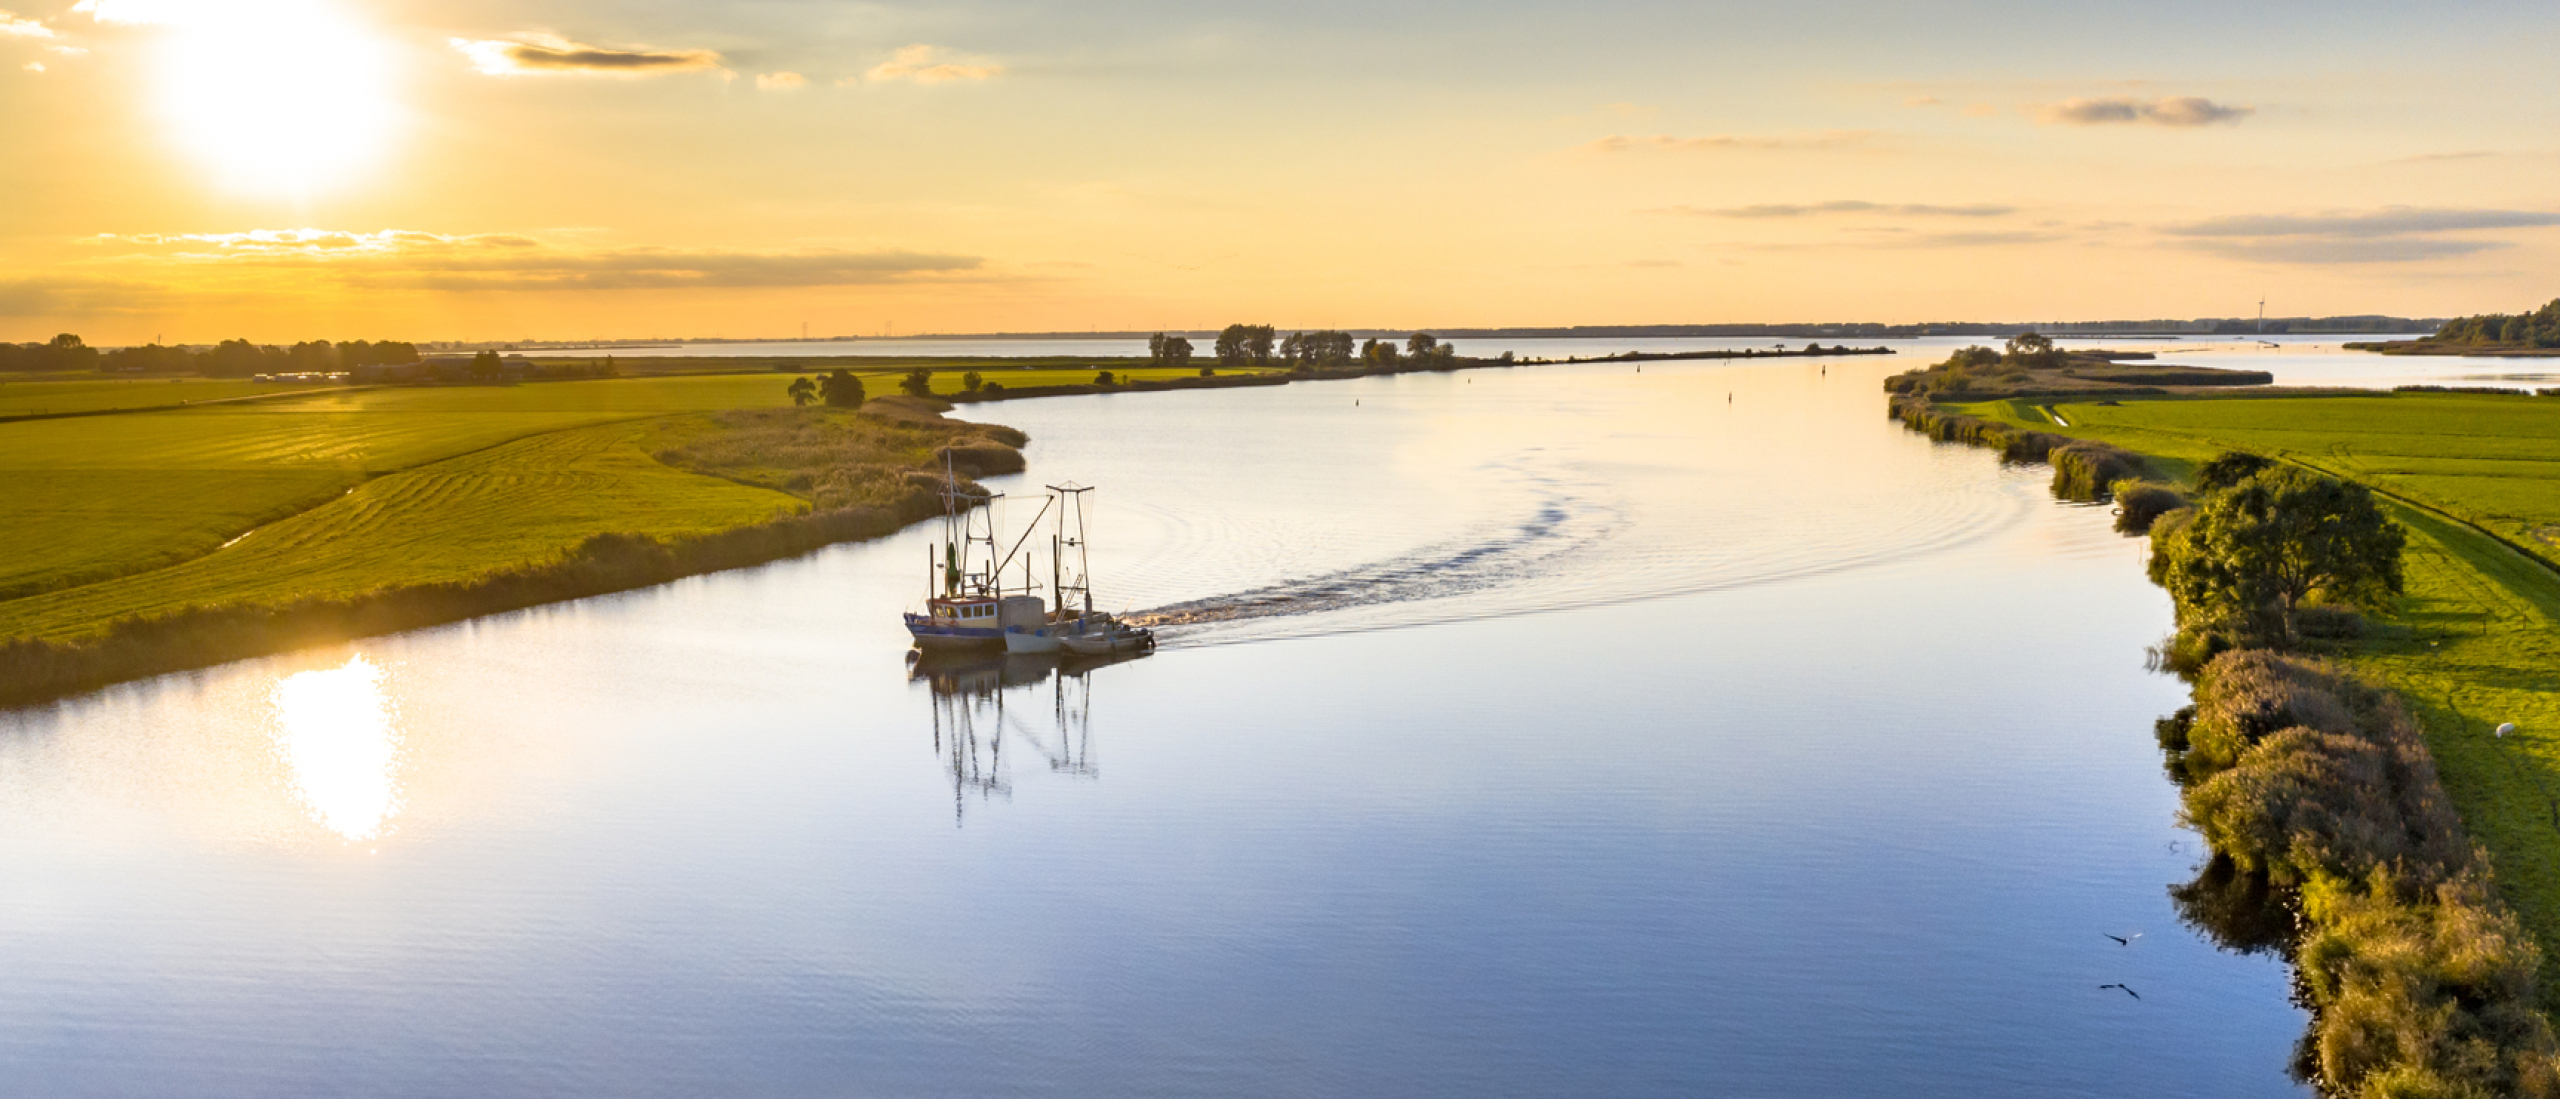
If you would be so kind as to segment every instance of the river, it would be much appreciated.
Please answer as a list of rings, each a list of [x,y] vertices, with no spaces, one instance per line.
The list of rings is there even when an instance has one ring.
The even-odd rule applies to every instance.
[[[1886,421],[1878,379],[1919,358],[1553,366],[1244,389],[1053,398],[969,410],[1030,432],[1030,474],[996,480],[1017,530],[1054,481],[1093,483],[1100,603],[1175,612],[1160,653],[1067,676],[1036,666],[911,673],[896,613],[922,595],[928,530],[652,589],[148,681],[0,719],[0,1092],[42,1096],[1435,1095],[2295,1095],[2285,1069],[2304,1025],[2280,958],[2224,950],[2182,923],[2168,891],[2198,867],[2150,731],[2185,693],[2142,661],[2171,615],[2105,511],[2050,501],[2041,470],[1926,441]]]

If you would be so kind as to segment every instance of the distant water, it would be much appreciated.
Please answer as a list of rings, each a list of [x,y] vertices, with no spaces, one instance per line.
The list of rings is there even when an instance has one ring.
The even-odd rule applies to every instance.
[[[2093,338],[2063,337],[2062,346],[2153,352],[2165,361],[2272,371],[2281,385],[2309,384],[2385,388],[2402,384],[2560,386],[2560,360],[2545,358],[2458,359],[2390,357],[2342,348],[2342,341],[2410,339],[2406,336],[2356,337],[2275,335],[2266,337]],[[1010,357],[1061,356],[1134,357],[1148,354],[1144,339],[881,339],[847,341],[693,344],[613,351],[623,355],[683,357],[984,356]],[[1702,351],[1801,350],[1806,343],[1892,348],[1899,353],[1897,369],[1938,362],[1957,347],[2000,342],[1988,337],[1933,337],[1914,339],[1823,337],[1817,339],[1709,338],[1453,339],[1465,355],[1490,358],[1504,354],[1552,361],[1599,358],[1626,352],[1669,353]]]
[[[0,721],[0,1094],[57,1096],[1304,1096],[2297,1095],[2284,1070],[2303,1025],[2278,958],[2224,951],[2183,925],[2167,890],[2196,872],[2149,726],[2184,700],[2181,685],[2142,668],[2170,613],[2104,510],[2051,502],[2042,471],[1910,435],[1884,418],[1880,377],[1945,353],[1936,345],[1892,359],[1549,367],[1019,402],[977,411],[1030,432],[1030,474],[997,480],[1016,530],[1046,482],[1093,482],[1101,602],[1167,616],[1163,652],[1107,666],[991,662],[910,669],[895,614],[922,594],[929,531],[650,589],[132,685]]]

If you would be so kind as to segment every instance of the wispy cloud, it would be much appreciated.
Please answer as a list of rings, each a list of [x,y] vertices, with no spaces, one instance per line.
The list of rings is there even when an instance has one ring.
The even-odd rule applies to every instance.
[[[450,45],[471,59],[477,70],[490,75],[556,74],[651,75],[718,69],[722,65],[720,54],[707,50],[669,50],[640,47],[614,48],[586,45],[548,34],[526,34],[511,40],[449,39]]]
[[[2369,212],[2304,215],[2238,215],[2169,226],[2162,231],[2184,237],[2281,237],[2322,236],[2361,238],[2560,225],[2560,213],[2522,210],[2391,207]]]
[[[1885,215],[1889,216],[1983,218],[2004,216],[2016,212],[2016,207],[1989,204],[1973,205],[1893,204],[1848,200],[1813,204],[1764,204],[1717,208],[1673,206],[1655,212],[1739,219],[1792,219],[1839,215]]]
[[[7,11],[0,11],[0,38],[50,39],[57,36],[55,31],[39,21],[19,17]]]
[[[296,270],[326,274],[349,284],[371,288],[458,291],[772,288],[879,284],[976,272],[984,266],[981,257],[891,249],[862,251],[819,249],[767,252],[657,248],[586,249],[557,247],[537,238],[507,234],[452,235],[415,231],[346,232],[305,228],[231,233],[94,237],[89,243],[117,249],[126,265],[151,264],[206,270]]]
[[[2202,97],[2185,96],[2150,99],[2123,97],[2070,99],[2040,107],[2036,112],[2038,118],[2047,124],[2088,125],[2139,123],[2179,128],[2191,128],[2222,124],[2235,124],[2255,113],[2255,107],[2219,104]]]
[[[1912,95],[1906,97],[1902,102],[1903,107],[1920,108],[1942,105],[1942,101],[1939,97],[1932,95]]]
[[[761,91],[786,91],[804,87],[807,83],[806,78],[795,72],[784,71],[773,73],[755,75],[754,86]]]
[[[0,278],[0,317],[50,317],[146,312],[167,307],[173,296],[169,287],[155,282],[71,275],[52,274],[25,278]]]
[[[1003,66],[990,63],[943,60],[948,51],[926,44],[914,44],[897,49],[891,59],[871,69],[867,77],[874,82],[910,81],[921,84],[934,84],[959,81],[985,81],[1003,73]]]
[[[2053,243],[2069,239],[2068,234],[2047,230],[2016,230],[2012,231],[1984,231],[1914,234],[1896,241],[1883,242],[1888,246],[1915,248],[1958,248],[2001,247]]]
[[[1871,142],[1877,135],[1871,130],[1836,130],[1790,135],[1738,135],[1724,134],[1690,137],[1667,135],[1609,135],[1582,146],[1585,151],[1604,154],[1651,151],[1694,152],[1823,149],[1857,146]]]
[[[2466,256],[2511,247],[2509,242],[2427,237],[2394,237],[2370,239],[2223,239],[2191,241],[2187,245],[2195,250],[2244,261],[2289,264],[2352,264],[2397,263]]]
[[[2560,213],[2522,210],[2391,207],[2376,211],[2295,215],[2240,215],[2167,226],[2160,231],[2188,249],[2254,262],[2297,264],[2354,264],[2411,262],[2466,256],[2513,246],[2511,241],[2453,234],[2560,226]]]

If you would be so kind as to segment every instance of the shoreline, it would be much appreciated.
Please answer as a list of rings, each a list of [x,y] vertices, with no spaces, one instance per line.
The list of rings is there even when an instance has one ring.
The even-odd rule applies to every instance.
[[[2541,945],[2495,882],[2495,872],[2442,776],[2428,731],[2433,701],[2410,698],[2346,654],[2330,657],[2258,648],[2195,651],[2182,628],[2153,655],[2191,685],[2191,705],[2157,723],[2160,743],[2182,804],[2180,819],[2201,834],[2211,855],[2197,881],[2172,892],[2230,891],[2231,880],[2285,914],[2263,913],[2253,924],[2283,930],[2254,944],[2282,949],[2314,1015],[2302,1054],[2327,1091],[2346,1094],[2438,1094],[2426,1088],[2498,1081],[2501,1091],[2560,1087]],[[2092,439],[2058,435],[1939,408],[1926,394],[1894,392],[1888,416],[1933,439],[2001,451],[2003,461],[2049,461],[2057,498],[2105,500],[2120,490],[2118,530],[2152,535],[2152,579],[2160,581],[2161,542],[2182,520],[2149,523],[2163,509],[2137,505],[2130,494],[2174,462]],[[2123,479],[2092,483],[2061,460],[2079,448],[2102,448],[2126,459]],[[2366,485],[2396,505],[2516,549],[2511,542],[2454,514]],[[2362,483],[2282,453],[2275,461],[2352,484]],[[2458,1039],[2479,1044],[2475,1055],[2450,1064],[2444,1047]],[[2384,772],[2346,762],[2357,751],[2382,753]],[[2228,939],[2214,920],[2198,920],[2199,930]],[[1980,398],[2031,403],[2036,395]],[[2547,571],[2551,563],[2537,554],[2521,555]]]

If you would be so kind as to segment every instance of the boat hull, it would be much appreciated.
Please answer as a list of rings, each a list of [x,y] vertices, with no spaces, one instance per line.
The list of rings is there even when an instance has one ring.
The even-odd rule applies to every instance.
[[[1061,644],[1061,637],[1057,627],[1049,626],[1027,628],[1018,625],[1006,628],[1003,637],[1004,648],[1010,653],[1053,653],[1059,651]]]
[[[993,625],[981,627],[950,624],[925,615],[905,614],[905,625],[918,647],[929,650],[944,651],[1000,649],[1005,647],[1005,635]]]

